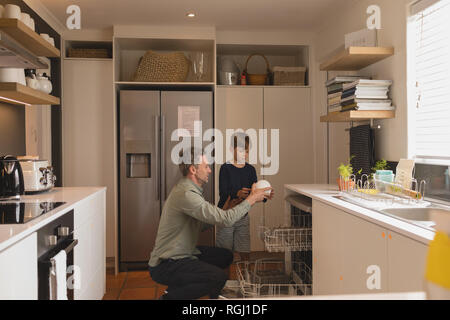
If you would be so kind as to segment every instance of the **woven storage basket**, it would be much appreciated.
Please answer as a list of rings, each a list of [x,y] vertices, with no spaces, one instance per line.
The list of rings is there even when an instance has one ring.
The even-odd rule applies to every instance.
[[[97,49],[77,48],[69,48],[67,53],[69,58],[111,58],[110,50],[106,49]]]
[[[153,51],[147,51],[141,60],[132,81],[149,82],[184,82],[188,75],[190,63],[189,61],[182,52],[177,52],[161,54]]]
[[[305,67],[274,67],[273,69],[274,85],[282,86],[297,85],[305,85],[305,81],[306,69]]]
[[[267,84],[267,81],[270,74],[270,65],[266,57],[262,54],[253,54],[248,57],[248,58],[245,65],[244,72],[242,73],[246,74],[247,78],[247,83],[250,85],[263,85]],[[259,56],[263,57],[266,63],[267,69],[267,73],[265,74],[249,74],[247,70],[247,67],[250,60],[250,59],[255,56]]]

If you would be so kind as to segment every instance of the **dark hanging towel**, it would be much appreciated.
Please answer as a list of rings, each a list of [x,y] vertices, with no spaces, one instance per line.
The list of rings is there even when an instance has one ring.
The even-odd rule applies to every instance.
[[[355,157],[351,161],[354,173],[358,179],[364,174],[370,175],[372,172],[371,168],[373,168],[375,164],[375,143],[374,132],[369,125],[364,125],[362,126],[354,127],[350,129],[350,155]],[[356,174],[362,169],[361,176]]]

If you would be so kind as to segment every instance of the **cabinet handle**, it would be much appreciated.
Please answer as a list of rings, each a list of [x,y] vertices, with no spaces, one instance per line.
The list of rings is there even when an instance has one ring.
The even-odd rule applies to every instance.
[[[386,235],[383,231],[382,233],[382,238],[385,238],[386,236]]]
[[[388,237],[391,241],[392,239],[392,235],[390,233]]]

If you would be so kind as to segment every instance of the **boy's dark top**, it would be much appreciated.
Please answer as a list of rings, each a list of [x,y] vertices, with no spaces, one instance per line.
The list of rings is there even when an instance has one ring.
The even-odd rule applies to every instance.
[[[223,208],[224,205],[229,195],[231,200],[237,198],[237,192],[244,188],[248,188],[251,189],[253,184],[257,182],[257,176],[255,168],[247,162],[243,168],[238,168],[230,163],[226,163],[221,166],[219,178],[219,191],[220,197],[218,205],[219,208]]]

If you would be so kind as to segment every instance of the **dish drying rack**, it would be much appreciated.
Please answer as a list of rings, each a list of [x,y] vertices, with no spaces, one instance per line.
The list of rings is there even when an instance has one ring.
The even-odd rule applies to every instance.
[[[395,203],[409,205],[423,203],[425,195],[426,181],[423,180],[419,182],[415,179],[411,179],[411,183],[387,182],[376,178],[370,179],[368,175],[362,175],[360,179],[357,180],[355,174],[349,177],[351,178],[344,180],[341,176],[340,181],[340,185],[344,188],[341,191],[354,197],[366,200],[383,202],[387,204],[393,204]]]
[[[254,262],[241,262],[237,263],[237,269],[239,285],[243,298],[266,297],[281,297],[305,295],[311,295],[312,291],[312,286],[311,269],[305,263],[299,262],[292,262],[292,268],[286,268],[284,261],[267,259],[261,259]]]

